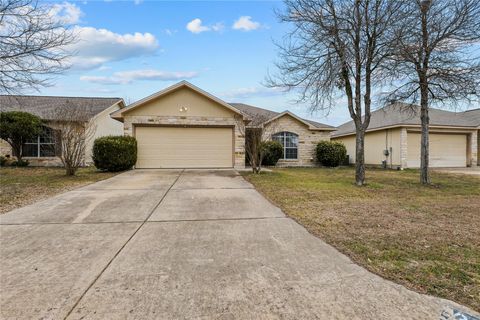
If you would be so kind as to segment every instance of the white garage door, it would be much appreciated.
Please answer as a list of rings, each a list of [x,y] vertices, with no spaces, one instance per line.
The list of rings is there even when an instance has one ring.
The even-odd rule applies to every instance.
[[[430,154],[430,167],[466,167],[467,159],[466,153],[467,147],[467,136],[463,134],[438,134],[430,133],[430,146],[429,150]],[[414,133],[408,132],[408,161],[407,163],[408,167],[415,168],[420,167],[420,133]]]
[[[173,127],[135,127],[135,134],[138,145],[138,155],[136,168],[229,168],[233,166],[233,144],[232,128],[195,128]]]

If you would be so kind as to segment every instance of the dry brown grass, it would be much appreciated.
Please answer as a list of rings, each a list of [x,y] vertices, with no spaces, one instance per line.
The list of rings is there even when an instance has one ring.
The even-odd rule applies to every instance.
[[[246,174],[246,178],[260,191],[311,232],[337,248],[368,269],[386,278],[393,280],[419,292],[431,294],[451,299],[480,311],[480,178],[471,176],[433,172],[434,186],[426,187],[419,184],[418,172],[410,170],[400,171],[368,170],[367,174],[369,185],[360,188],[353,185],[354,172],[351,168],[331,169],[279,169],[259,175]]]
[[[57,194],[63,192],[88,184],[111,177],[114,173],[101,172],[92,167],[84,168],[79,169],[76,176],[65,176],[65,169],[61,168],[31,167],[2,167],[0,170],[0,214],[7,212],[16,208],[24,206]]]

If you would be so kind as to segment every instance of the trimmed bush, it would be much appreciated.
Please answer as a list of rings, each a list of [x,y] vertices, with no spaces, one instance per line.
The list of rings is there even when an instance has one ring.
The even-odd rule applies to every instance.
[[[336,167],[344,163],[347,153],[346,148],[343,143],[338,142],[326,141],[320,141],[317,145],[316,149],[316,153],[317,159],[320,164],[324,166],[331,167]]]
[[[266,141],[262,143],[262,150],[264,153],[262,164],[268,166],[275,166],[277,163],[279,159],[283,157],[283,147],[281,143],[277,141]]]
[[[94,164],[98,169],[113,172],[131,169],[135,164],[137,160],[137,143],[135,138],[127,136],[108,136],[99,138],[94,141],[93,152],[93,158]]]

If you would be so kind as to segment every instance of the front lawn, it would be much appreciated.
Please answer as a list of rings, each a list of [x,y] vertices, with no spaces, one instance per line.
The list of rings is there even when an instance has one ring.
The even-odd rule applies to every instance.
[[[367,171],[368,185],[360,188],[353,185],[354,173],[353,168],[327,169],[312,168],[308,169],[276,169],[272,172],[257,175],[245,174],[246,179],[253,183],[259,191],[283,209],[285,213],[303,225],[312,233],[335,247],[369,270],[417,291],[447,298],[480,310],[480,181],[479,177],[432,172],[432,176],[435,186],[425,187],[420,185],[417,170],[389,171],[372,169]]]
[[[64,168],[26,167],[2,167],[0,170],[0,214],[4,213],[16,208],[30,204],[53,195],[91,183],[111,177],[116,174],[97,171],[94,167],[80,168],[76,176],[66,176]]]

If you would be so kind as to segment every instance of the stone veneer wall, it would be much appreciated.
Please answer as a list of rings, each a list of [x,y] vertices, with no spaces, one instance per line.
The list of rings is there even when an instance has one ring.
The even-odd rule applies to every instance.
[[[245,143],[243,122],[240,118],[210,117],[175,116],[129,116],[127,113],[124,117],[124,134],[128,136],[134,136],[134,125],[147,125],[170,126],[203,126],[234,127],[234,168],[241,169],[245,167],[245,156],[244,143]]]
[[[11,147],[5,140],[1,139],[0,140],[0,155],[5,156],[12,156],[12,151]]]
[[[308,167],[318,166],[315,154],[315,149],[318,142],[322,140],[330,141],[330,131],[309,130],[307,126],[303,123],[288,115],[286,115],[274,121],[265,128],[266,134],[271,135],[275,133],[285,131],[294,133],[298,135],[298,159],[286,160],[281,159],[277,164],[278,167],[287,167],[291,166]]]
[[[408,152],[408,151],[407,128],[401,128],[400,131],[400,158],[401,168],[407,168]]]
[[[478,130],[474,130],[470,135],[469,140],[469,144],[471,144],[467,147],[471,148],[469,154],[471,158],[466,160],[470,162],[469,165],[473,167],[479,165],[478,160],[478,140],[479,142]]]

